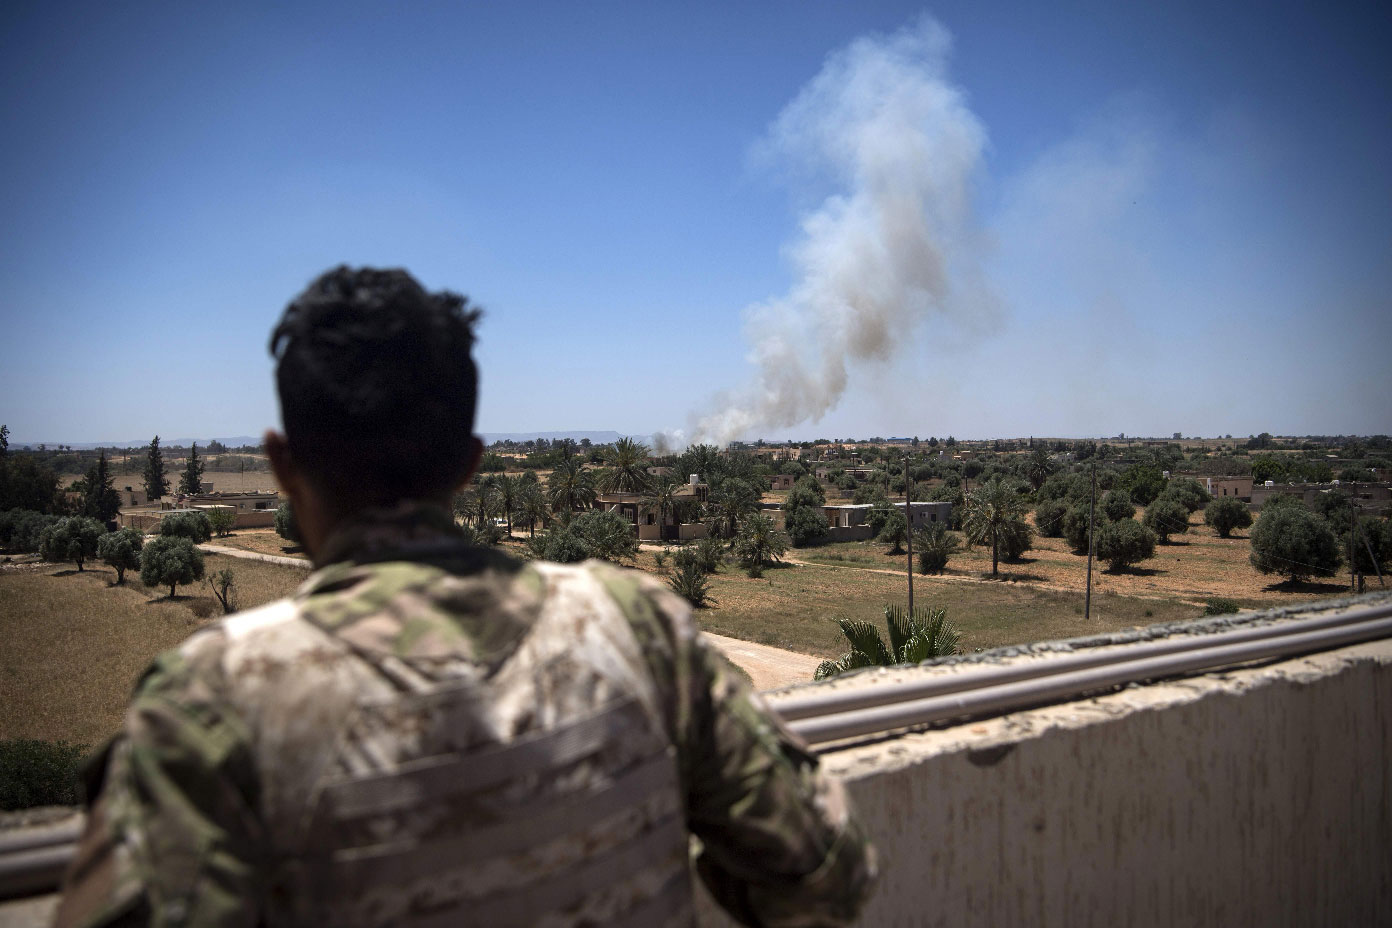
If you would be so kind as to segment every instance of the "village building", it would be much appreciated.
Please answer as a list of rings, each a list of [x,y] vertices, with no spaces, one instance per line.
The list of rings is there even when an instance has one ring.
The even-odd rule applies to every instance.
[[[1380,515],[1392,509],[1392,483],[1358,483],[1335,480],[1329,483],[1284,484],[1267,481],[1261,485],[1253,485],[1250,504],[1253,511],[1260,511],[1265,502],[1274,494],[1284,494],[1297,497],[1308,507],[1312,507],[1320,495],[1327,493],[1338,493],[1349,497],[1360,511],[1366,514]]]
[[[612,492],[599,495],[596,501],[596,509],[617,513],[632,524],[640,541],[688,541],[707,537],[710,528],[702,521],[679,522],[680,513],[670,512],[660,517],[656,509],[648,507],[644,502],[645,493]],[[708,499],[709,487],[694,474],[676,492],[676,496],[687,503],[694,509]]]
[[[1253,478],[1249,476],[1226,476],[1222,477],[1210,477],[1204,478],[1205,487],[1214,498],[1234,497],[1247,502],[1251,502],[1253,491]]]
[[[827,505],[822,508],[828,523],[828,539],[832,541],[845,541],[868,540],[874,536],[868,522],[870,510],[876,508],[871,504],[847,504],[843,505]],[[949,523],[951,518],[952,504],[944,501],[911,503],[910,525],[913,530],[938,522]],[[902,512],[905,508],[905,502],[895,502],[894,507]]]

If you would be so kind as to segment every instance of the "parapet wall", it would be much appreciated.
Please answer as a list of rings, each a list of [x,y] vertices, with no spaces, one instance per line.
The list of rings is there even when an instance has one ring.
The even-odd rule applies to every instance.
[[[822,755],[827,768],[845,779],[883,857],[880,884],[860,923],[867,925],[1371,925],[1392,922],[1392,642],[1380,641],[1273,664],[1124,689],[1107,695],[930,732],[904,735]],[[708,907],[703,924],[728,924]]]

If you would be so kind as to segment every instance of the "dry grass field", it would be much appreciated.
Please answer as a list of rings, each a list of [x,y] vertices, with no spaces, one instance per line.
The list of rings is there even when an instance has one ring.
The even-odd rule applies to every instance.
[[[1281,584],[1281,576],[1260,574],[1248,562],[1250,547],[1245,530],[1223,540],[1202,522],[1202,513],[1192,514],[1188,534],[1171,536],[1171,544],[1157,545],[1154,557],[1125,572],[1110,573],[1105,562],[1094,561],[1093,592],[1168,601],[1198,606],[1211,597],[1228,597],[1251,609],[1338,595],[1349,590],[1349,573],[1296,587]],[[1064,539],[1036,537],[1033,548],[1018,562],[1000,562],[1000,579],[1044,589],[1083,594],[1086,582],[1086,556],[1074,555]],[[905,571],[905,555],[887,556],[888,546],[875,542],[847,542],[793,550],[791,557],[814,563]],[[964,580],[990,578],[991,558],[989,547],[962,548],[951,560],[944,577]]]
[[[130,571],[124,587],[113,587],[115,572],[95,562],[81,574],[69,566],[0,567],[0,635],[6,643],[0,659],[0,738],[31,737],[95,745],[115,731],[133,683],[150,660],[222,612],[206,584],[181,588],[177,600],[168,601],[164,590],[147,590]],[[1253,608],[1334,595],[1347,589],[1347,579],[1290,590],[1249,567],[1246,535],[1220,540],[1195,517],[1189,534],[1157,549],[1157,556],[1136,571],[1114,575],[1095,567],[1092,619],[1083,619],[1084,559],[1069,552],[1060,539],[1040,539],[1020,563],[1003,563],[1001,579],[989,580],[990,552],[979,548],[958,552],[944,577],[915,576],[915,604],[946,608],[967,650],[1074,636],[1198,617],[1204,598],[1223,595]],[[822,657],[838,656],[846,646],[834,620],[843,617],[881,622],[884,604],[907,602],[903,555],[887,556],[885,544],[853,542],[792,550],[788,557],[804,562],[771,569],[756,581],[731,564],[709,578],[715,605],[696,614],[702,627],[712,632]],[[209,554],[208,573],[229,567],[236,573],[240,608],[249,608],[292,592],[307,576],[302,569]],[[245,530],[214,542],[270,555],[303,554],[269,530]],[[644,548],[630,565],[663,578],[671,567],[658,568],[656,552]],[[521,555],[521,532],[503,547]]]
[[[240,529],[225,537],[219,537],[212,539],[211,543],[220,546],[234,548],[262,554],[290,557],[305,558],[306,556],[301,546],[289,542],[280,536],[272,529]]]
[[[80,573],[70,565],[0,569],[0,637],[5,643],[0,659],[0,739],[22,737],[69,741],[94,746],[115,732],[135,681],[155,655],[174,646],[222,611],[205,583],[179,588],[177,599],[169,601],[166,589],[151,590],[139,583],[138,572],[127,572],[125,586],[115,587],[115,571],[96,562]],[[264,563],[211,555],[205,557],[208,574],[229,567],[235,572],[240,605],[247,609],[290,593],[304,578],[304,571]]]

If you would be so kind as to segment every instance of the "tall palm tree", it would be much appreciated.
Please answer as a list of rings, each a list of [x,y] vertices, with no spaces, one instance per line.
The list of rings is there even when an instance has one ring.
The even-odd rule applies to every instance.
[[[650,481],[646,468],[651,449],[634,439],[625,437],[615,442],[612,449],[606,456],[608,467],[604,472],[599,482],[599,488],[606,493],[614,492],[637,493],[646,489]]]
[[[576,457],[565,458],[547,480],[546,495],[552,511],[568,521],[571,512],[590,508],[594,505],[597,497],[593,473],[584,468],[582,461]]]
[[[520,477],[504,475],[496,475],[493,479],[497,495],[499,507],[506,520],[507,536],[512,538],[512,518],[520,498],[523,487],[523,482]]]
[[[677,491],[682,485],[670,477],[664,476],[652,482],[644,492],[642,499],[642,507],[645,511],[657,513],[659,533],[661,535],[668,516],[677,514],[684,502],[683,498],[677,495]]]
[[[967,509],[963,525],[969,544],[990,543],[992,550],[992,576],[998,576],[998,563],[1001,544],[1007,541],[1007,533],[1015,531],[1014,523],[1023,523],[1027,506],[1025,498],[1018,492],[1015,485],[998,477],[994,477],[973,491],[967,498]]]
[[[517,511],[521,519],[526,522],[530,538],[535,536],[535,526],[540,521],[544,526],[549,513],[549,507],[544,493],[537,482],[524,480],[517,504]]]
[[[1025,462],[1024,471],[1025,476],[1034,490],[1038,491],[1054,470],[1054,465],[1047,450],[1041,447],[1035,449]]]
[[[734,538],[742,521],[759,508],[759,492],[745,480],[735,477],[727,477],[712,490],[707,505],[713,533],[718,537]]]

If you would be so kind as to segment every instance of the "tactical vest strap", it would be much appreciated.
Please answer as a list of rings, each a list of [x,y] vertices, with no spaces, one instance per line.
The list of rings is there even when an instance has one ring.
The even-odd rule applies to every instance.
[[[490,808],[499,817],[489,825],[426,841],[352,848],[337,852],[334,861],[335,877],[350,886],[366,880],[407,882],[450,861],[478,859],[516,853],[571,835],[578,835],[622,811],[638,806],[663,789],[671,789],[676,781],[672,761],[665,753],[650,757],[600,791],[578,795],[566,793],[509,808],[497,804]],[[658,814],[664,818],[681,812],[674,793],[668,809]]]
[[[432,916],[410,918],[411,928],[451,928],[460,924],[462,908],[469,923],[484,925],[531,925],[548,913],[578,907],[591,892],[621,883],[638,870],[661,867],[669,872],[655,896],[631,910],[632,915],[666,897],[669,912],[681,910],[688,902],[689,887],[686,855],[687,841],[684,824],[680,817],[674,817],[644,835],[578,867],[507,891],[468,901]],[[617,918],[627,919],[631,912],[617,912]],[[682,881],[676,889],[671,884]]]
[[[384,814],[435,802],[452,795],[485,791],[538,769],[556,769],[587,757],[626,732],[641,728],[645,721],[639,703],[627,700],[567,726],[476,753],[427,758],[389,771],[328,786],[321,795],[335,821]]]

